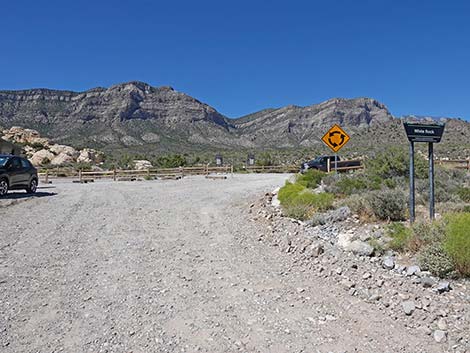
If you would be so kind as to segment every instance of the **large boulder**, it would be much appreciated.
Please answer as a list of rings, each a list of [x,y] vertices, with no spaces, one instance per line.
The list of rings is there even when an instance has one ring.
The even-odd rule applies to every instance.
[[[103,162],[104,158],[104,157],[103,153],[92,149],[84,148],[86,149],[81,150],[79,155],[77,159],[77,162],[81,163],[85,163],[96,164]]]
[[[153,168],[153,166],[150,161],[146,160],[134,160],[135,169],[138,170],[146,170],[152,168]]]
[[[73,156],[70,155],[64,152],[61,152],[51,160],[51,165],[58,166],[72,163],[75,161]]]
[[[70,146],[56,144],[51,146],[50,145],[49,150],[53,153],[57,155],[64,154],[65,154],[74,158],[78,157],[79,154],[77,150]]]
[[[55,157],[55,155],[49,151],[45,149],[43,149],[34,153],[31,158],[31,163],[36,166],[39,166],[45,164],[49,164]]]
[[[4,136],[2,137],[6,140],[18,143],[29,145],[36,145],[46,147],[49,145],[49,140],[46,138],[41,138],[39,132],[35,130],[18,127],[14,127],[3,131]]]

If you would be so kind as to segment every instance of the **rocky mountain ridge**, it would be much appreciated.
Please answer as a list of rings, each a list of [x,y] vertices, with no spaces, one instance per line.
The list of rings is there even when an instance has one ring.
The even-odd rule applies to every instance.
[[[108,88],[99,87],[82,92],[42,89],[15,91],[0,91],[0,124],[6,127],[19,126],[34,129],[58,143],[69,144],[77,148],[88,146],[108,151],[115,150],[130,150],[166,152],[180,152],[198,149],[224,149],[309,148],[322,146],[320,138],[332,124],[337,123],[346,128],[349,134],[360,136],[362,140],[352,139],[351,148],[366,150],[369,143],[394,144],[404,138],[400,120],[394,118],[385,105],[371,98],[357,98],[353,99],[335,98],[306,107],[288,106],[276,109],[268,109],[235,119],[230,119],[208,105],[170,87],[154,87],[143,82],[133,81],[112,86]],[[470,136],[470,124],[462,121],[456,134],[463,133],[464,139]]]

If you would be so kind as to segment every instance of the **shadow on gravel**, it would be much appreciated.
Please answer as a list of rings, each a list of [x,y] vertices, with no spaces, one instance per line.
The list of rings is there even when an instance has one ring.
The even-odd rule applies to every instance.
[[[23,193],[17,192],[12,192],[0,198],[0,200],[13,200],[31,198],[39,198],[53,196],[57,195],[57,193],[47,192],[37,192],[34,194]]]

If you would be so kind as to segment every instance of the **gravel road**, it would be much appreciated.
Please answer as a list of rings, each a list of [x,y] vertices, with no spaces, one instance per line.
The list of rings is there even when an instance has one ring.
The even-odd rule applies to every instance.
[[[177,181],[103,182],[83,185],[57,181],[40,189],[37,197],[30,198],[18,192],[0,201],[1,236],[0,241],[0,352],[35,352],[438,352],[439,346],[429,346],[429,337],[411,332],[368,304],[347,294],[343,289],[325,284],[304,265],[297,264],[290,256],[257,241],[262,225],[248,217],[247,209],[251,203],[284,182],[286,175],[237,175],[226,180],[208,180],[201,177],[192,177]]]

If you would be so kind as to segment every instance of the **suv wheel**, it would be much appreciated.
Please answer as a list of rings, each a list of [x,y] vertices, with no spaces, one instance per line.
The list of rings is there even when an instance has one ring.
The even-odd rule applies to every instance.
[[[36,179],[32,179],[30,183],[28,188],[25,190],[29,193],[35,193],[37,189],[37,181]]]
[[[7,194],[8,190],[8,183],[6,179],[2,179],[1,181],[0,179],[0,196],[3,196]]]

